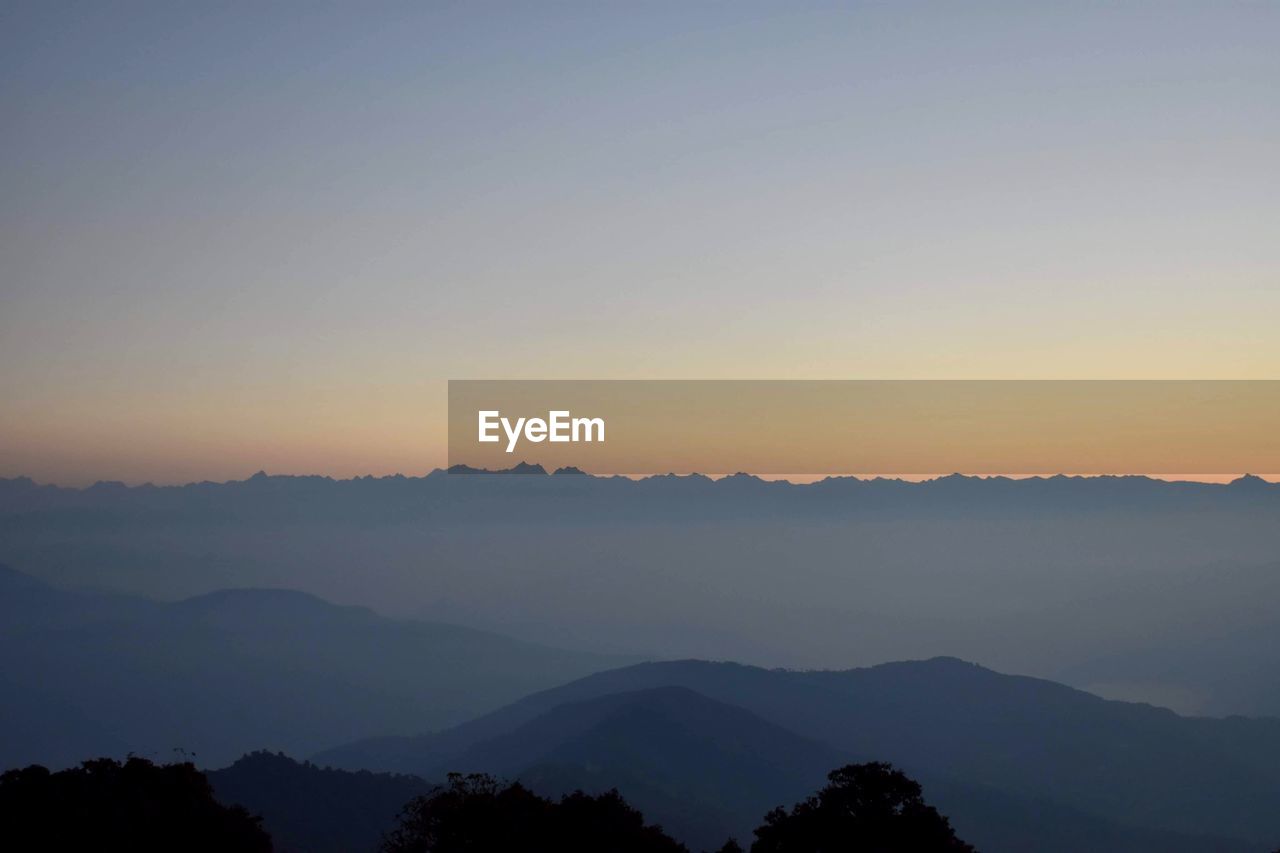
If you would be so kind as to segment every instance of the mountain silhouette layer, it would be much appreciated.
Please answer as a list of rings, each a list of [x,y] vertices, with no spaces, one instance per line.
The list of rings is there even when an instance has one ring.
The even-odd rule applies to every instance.
[[[617,663],[621,659],[545,647],[454,625],[384,618],[364,608],[340,606],[291,590],[227,590],[169,604],[122,596],[67,592],[42,584],[8,567],[0,571],[0,672],[6,687],[0,714],[0,765],[7,767],[36,763],[57,767],[74,764],[89,756],[136,754],[167,760],[184,753],[208,767],[231,761],[249,746],[306,754],[356,731],[399,731],[430,719],[447,726],[526,694]]]
[[[483,512],[501,518],[519,510],[528,519],[530,494],[539,498],[535,517],[555,519],[566,513],[582,518],[671,518],[694,512],[701,517],[750,514],[957,513],[1013,511],[1023,515],[1070,509],[1169,509],[1253,505],[1280,508],[1280,485],[1246,474],[1227,484],[1166,480],[1134,475],[1020,477],[951,475],[918,481],[836,475],[809,484],[765,479],[743,473],[716,479],[699,474],[642,477],[595,476],[570,467],[548,474],[542,466],[521,462],[507,470],[488,471],[460,466],[419,476],[358,477],[343,480],[317,475],[269,475],[261,471],[246,480],[163,486],[100,482],[82,489],[37,483],[27,477],[0,479],[0,518],[13,515],[48,522],[50,512],[74,512],[83,521],[131,522],[161,511],[169,518],[286,520],[306,518],[405,519],[446,516],[457,519],[473,518],[474,500],[484,501]]]
[[[540,693],[455,728],[417,738],[377,739],[322,752],[314,760],[339,766],[440,772],[445,768],[515,770],[558,778],[539,766],[559,766],[578,748],[578,776],[561,769],[561,781],[583,778],[581,767],[604,766],[622,751],[591,753],[601,714],[618,696],[679,688],[789,733],[759,738],[784,744],[801,739],[831,751],[828,760],[849,756],[889,761],[938,789],[929,798],[955,819],[958,833],[976,843],[1004,838],[1006,849],[1019,821],[1029,830],[1052,814],[1066,826],[1089,826],[1124,850],[1143,836],[1149,850],[1184,835],[1176,846],[1191,850],[1211,836],[1227,847],[1266,843],[1280,835],[1280,819],[1273,806],[1280,796],[1280,720],[1184,718],[1161,708],[1106,700],[1049,681],[1001,674],[962,661],[944,658],[843,671],[794,672],[698,661],[650,663],[604,672]],[[717,730],[734,731],[733,713],[721,712],[721,722],[702,728],[708,745],[721,742]],[[628,748],[641,757],[650,746],[641,735]],[[705,706],[686,701],[685,717],[696,716]],[[724,767],[726,762],[700,754],[693,761]],[[639,707],[652,715],[656,705],[649,699]],[[645,763],[627,758],[637,769],[644,779]],[[577,720],[576,743],[565,734]],[[1016,821],[1001,820],[1001,805]],[[683,693],[666,692],[668,705]]]
[[[802,485],[738,475],[716,480],[698,475],[630,479],[541,472],[529,464],[519,474],[399,476],[349,479],[258,474],[244,481],[165,487],[106,484],[71,490],[20,479],[0,481],[0,560],[60,587],[106,589],[169,602],[229,588],[294,588],[330,601],[361,604],[402,619],[463,624],[554,646],[665,658],[729,659],[793,668],[836,668],[948,654],[1071,684],[1113,698],[1147,701],[1190,714],[1280,715],[1280,631],[1269,603],[1280,597],[1280,486],[1249,476],[1228,484],[1169,482],[1141,477],[944,477],[922,483],[844,477]]]

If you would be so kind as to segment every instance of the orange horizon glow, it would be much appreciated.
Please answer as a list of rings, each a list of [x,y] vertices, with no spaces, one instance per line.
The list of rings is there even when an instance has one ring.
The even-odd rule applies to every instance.
[[[966,474],[962,472],[919,474],[856,472],[821,474],[752,474],[748,472],[706,474],[700,471],[679,476],[704,476],[716,482],[742,473],[767,482],[786,482],[795,485],[808,485],[828,479],[853,478],[864,481],[880,479],[912,483],[923,483],[956,475],[979,480],[999,480],[1049,479],[1060,475],[1075,479],[1122,478],[1134,477],[1173,483],[1182,482],[1224,485],[1245,476],[1252,476],[1273,484],[1280,484],[1280,472],[1262,473],[1246,472],[1226,474],[1164,474],[1121,472],[1057,475],[1014,473],[1002,474]],[[447,470],[444,465],[419,473],[392,470],[374,473],[360,473],[340,475],[310,470],[268,471],[264,468],[257,470],[272,477],[322,477],[341,482],[372,477],[376,479],[399,476],[421,478],[437,471]],[[221,480],[209,479],[162,482],[113,480],[108,479],[74,483],[45,481],[29,476],[37,485],[64,488],[86,488],[100,482],[120,482],[129,487],[149,485],[167,488],[180,488],[205,482],[223,483],[242,482],[253,476],[254,472]],[[603,478],[616,476],[635,481],[668,475],[673,472],[659,472],[639,474],[597,474],[587,471],[588,476]],[[15,475],[1,479],[20,479],[29,475]]]

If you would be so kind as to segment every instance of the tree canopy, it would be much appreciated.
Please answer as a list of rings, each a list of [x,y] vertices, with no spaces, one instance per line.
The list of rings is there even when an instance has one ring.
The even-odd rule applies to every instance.
[[[596,853],[605,849],[613,853],[687,853],[687,848],[664,833],[660,827],[645,825],[642,814],[627,804],[616,790],[598,795],[576,792],[555,801],[537,795],[519,783],[505,784],[485,774],[450,774],[447,784],[411,801],[403,810],[399,826],[384,839],[383,853],[443,853],[518,850],[534,853]]]
[[[37,765],[5,772],[0,778],[0,847],[13,850],[128,850],[134,853],[158,853],[176,850],[206,853],[234,850],[246,853],[265,853],[272,850],[272,842],[258,820],[241,808],[218,804],[204,775],[189,762],[160,765],[133,756],[123,763],[104,758],[84,762],[81,766],[56,772]]]
[[[161,766],[135,756],[122,763],[105,757],[56,773],[36,765],[0,775],[0,847],[19,850],[126,849],[140,853],[179,850],[207,853],[229,850],[268,853],[273,846],[259,819],[240,807],[219,804],[205,775],[188,762]],[[537,794],[520,783],[506,783],[484,774],[450,774],[447,783],[409,801],[402,809],[397,826],[383,838],[382,853],[495,853],[517,849],[525,853],[690,853],[658,825],[652,825],[615,790],[596,795],[577,791],[554,800]],[[974,848],[957,838],[948,820],[923,800],[921,786],[887,763],[847,765],[828,774],[828,785],[789,810],[779,807],[766,814],[750,850],[757,853],[970,853]],[[718,853],[742,853],[742,846],[729,839]]]
[[[953,853],[972,852],[974,848],[957,838],[948,820],[924,802],[919,784],[885,762],[847,765],[828,775],[829,784],[788,811],[778,808],[766,815],[764,824],[755,830],[756,839],[750,853],[819,853],[867,851],[877,853]]]
[[[517,849],[531,853],[591,853],[605,849],[614,853],[675,853],[688,850],[656,826],[646,825],[640,812],[628,805],[616,790],[595,796],[578,791],[556,801],[541,797],[519,783],[504,783],[486,775],[450,774],[448,784],[410,802],[402,812],[399,826],[384,839],[383,853],[484,853]],[[827,786],[789,810],[778,808],[766,815],[750,851],[756,853],[972,853],[974,848],[957,838],[947,819],[923,801],[920,785],[886,763],[848,765],[829,773]],[[728,840],[719,853],[743,853],[736,841]]]

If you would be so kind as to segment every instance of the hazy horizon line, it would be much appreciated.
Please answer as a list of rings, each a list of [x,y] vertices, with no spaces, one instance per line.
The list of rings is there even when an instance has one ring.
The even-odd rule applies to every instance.
[[[542,474],[527,474],[534,476],[552,476],[560,472],[600,479],[623,479],[639,482],[647,479],[675,477],[687,478],[699,477],[715,481],[742,475],[766,482],[783,482],[795,485],[808,485],[831,479],[851,479],[866,482],[878,480],[920,484],[955,477],[978,480],[1031,480],[1070,479],[1077,480],[1137,478],[1170,483],[1195,483],[1213,485],[1226,485],[1243,478],[1252,477],[1273,485],[1280,484],[1280,472],[1253,473],[1249,472],[1205,474],[1189,473],[1161,474],[1141,472],[1038,473],[967,474],[959,471],[916,474],[889,472],[837,472],[818,474],[756,474],[744,471],[720,473],[670,471],[626,474],[598,474],[575,468],[548,470],[539,464],[521,461],[507,468],[487,469],[471,468],[474,475],[510,473],[519,469],[542,468]],[[345,477],[315,472],[300,473],[288,472],[269,473],[262,469],[240,478],[158,482],[150,480],[138,482],[115,479],[99,479],[78,484],[70,484],[39,480],[27,474],[0,476],[0,482],[27,481],[38,487],[83,491],[99,486],[112,486],[128,488],[180,488],[210,484],[223,485],[248,482],[256,478],[272,478],[323,479],[337,483],[361,480],[406,479],[425,479],[434,475],[450,475],[449,467],[435,467],[424,473],[357,474]]]

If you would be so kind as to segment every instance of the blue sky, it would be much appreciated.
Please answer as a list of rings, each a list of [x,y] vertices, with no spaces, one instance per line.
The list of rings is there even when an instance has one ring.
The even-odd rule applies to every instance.
[[[241,476],[257,469],[343,474],[425,470],[444,461],[444,379],[469,377],[1054,378],[1275,378],[1280,361],[1280,157],[1280,3],[868,4],[107,4],[17,3],[0,13],[0,380],[0,473],[69,482]]]

